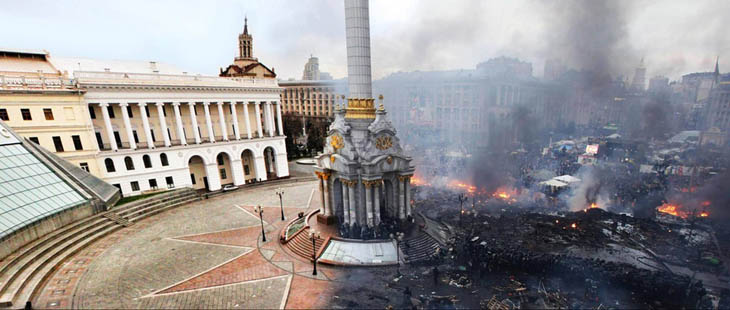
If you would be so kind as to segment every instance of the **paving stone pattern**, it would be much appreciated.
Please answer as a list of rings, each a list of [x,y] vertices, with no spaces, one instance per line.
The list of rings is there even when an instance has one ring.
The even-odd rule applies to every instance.
[[[152,217],[110,235],[80,252],[64,264],[49,280],[34,303],[39,308],[98,308],[102,309],[133,308],[279,308],[284,301],[287,308],[324,308],[330,299],[329,294],[343,273],[341,269],[319,265],[317,278],[311,275],[312,265],[287,251],[278,242],[279,231],[299,212],[307,212],[319,205],[316,181],[295,183],[242,189],[206,200],[198,201]],[[252,211],[255,205],[263,205],[267,242],[262,242],[260,220]],[[279,198],[274,193],[277,187],[284,188],[285,223],[280,218]]]

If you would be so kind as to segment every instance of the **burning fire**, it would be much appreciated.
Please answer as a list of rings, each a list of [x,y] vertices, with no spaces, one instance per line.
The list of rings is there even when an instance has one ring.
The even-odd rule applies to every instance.
[[[424,185],[428,186],[431,184],[426,182],[426,181],[419,177],[414,175],[414,176],[411,177],[410,181],[411,185],[418,186]]]
[[[492,195],[492,197],[511,202],[515,202],[516,200],[514,197],[518,195],[518,194],[517,190],[510,188],[498,188]]]
[[[577,228],[577,224],[576,223],[572,223],[570,226],[572,227],[570,228],[576,229]]]
[[[699,216],[702,217],[709,217],[709,213],[705,211],[701,211],[703,212],[700,212]]]
[[[476,187],[460,181],[456,180],[452,180],[448,185],[449,187],[459,189],[465,190],[469,193],[475,193],[476,191]]]
[[[681,210],[680,206],[673,204],[665,203],[657,208],[657,211],[675,216],[683,218],[687,218],[689,216],[688,215],[685,211]]]

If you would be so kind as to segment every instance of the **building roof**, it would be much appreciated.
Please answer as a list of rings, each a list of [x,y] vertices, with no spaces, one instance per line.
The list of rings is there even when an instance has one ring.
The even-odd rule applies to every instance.
[[[161,62],[151,61],[123,60],[106,60],[76,57],[50,57],[49,59],[53,65],[61,71],[67,71],[72,76],[77,71],[115,72],[128,73],[147,73],[152,74],[154,73],[176,75],[189,74],[194,75],[194,73],[189,72],[170,64]]]
[[[40,55],[47,56],[49,51],[37,49],[26,49],[12,48],[8,48],[0,47],[0,53],[8,53],[23,54],[36,55]]]
[[[58,167],[64,165],[71,165],[56,157],[48,157],[43,154],[43,149],[17,135],[4,123],[0,121],[0,239],[5,237],[33,223],[60,212],[92,202],[97,196],[89,194],[95,191],[77,178],[81,174],[76,171],[72,174]],[[103,195],[108,200],[100,199],[102,203],[110,203],[119,198],[118,190],[112,186],[101,181],[97,186],[97,192],[107,192]],[[109,192],[106,186],[111,187],[113,192]]]

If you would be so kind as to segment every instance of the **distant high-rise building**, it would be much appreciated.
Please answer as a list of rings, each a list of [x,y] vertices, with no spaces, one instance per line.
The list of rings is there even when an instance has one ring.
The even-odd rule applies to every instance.
[[[319,62],[317,57],[311,56],[310,57],[306,64],[304,69],[303,74],[302,80],[319,80],[320,78]]]
[[[639,65],[635,70],[635,71],[631,86],[631,89],[637,91],[644,91],[645,89],[645,79],[646,69],[644,65],[644,59],[642,58],[640,63]]]

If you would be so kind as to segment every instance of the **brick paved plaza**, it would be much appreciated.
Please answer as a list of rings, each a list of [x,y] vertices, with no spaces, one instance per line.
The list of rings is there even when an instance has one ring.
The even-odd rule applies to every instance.
[[[312,264],[280,247],[278,233],[285,223],[281,221],[278,197],[274,192],[279,185],[285,190],[284,203],[287,222],[298,214],[319,206],[317,183],[310,181],[277,185],[266,185],[240,190],[186,205],[150,218],[106,237],[80,252],[62,266],[47,282],[34,306],[41,308],[293,308],[326,307],[336,286],[334,281],[346,274],[343,270],[320,265],[318,277],[312,278]],[[260,220],[252,211],[257,204],[265,207],[264,218],[268,242],[262,242]]]

